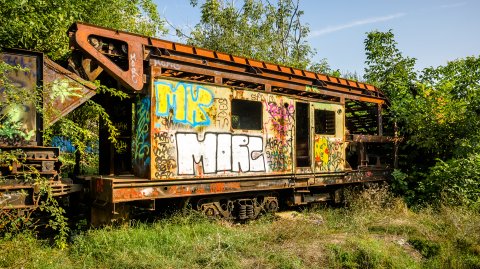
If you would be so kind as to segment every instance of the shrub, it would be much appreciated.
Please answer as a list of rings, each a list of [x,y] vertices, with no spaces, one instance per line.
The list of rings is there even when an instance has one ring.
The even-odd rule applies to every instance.
[[[426,181],[420,183],[420,188],[427,200],[433,201],[435,200],[443,202],[449,205],[464,205],[476,209],[480,209],[480,154],[471,154],[465,158],[457,159],[451,159],[445,162],[440,160],[438,160],[436,165],[430,169],[430,173],[425,180]]]

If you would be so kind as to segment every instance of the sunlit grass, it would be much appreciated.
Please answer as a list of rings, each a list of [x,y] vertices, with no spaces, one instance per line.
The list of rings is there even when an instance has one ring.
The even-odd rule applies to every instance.
[[[480,268],[480,217],[478,213],[464,208],[427,208],[417,211],[409,210],[403,202],[380,189],[376,199],[355,197],[348,207],[336,208],[322,206],[301,212],[283,213],[282,217],[266,216],[246,224],[239,224],[223,221],[213,221],[197,214],[179,215],[159,220],[153,223],[132,223],[123,226],[89,230],[75,235],[67,250],[60,250],[49,246],[44,242],[26,234],[0,240],[0,267],[13,268],[224,268]]]

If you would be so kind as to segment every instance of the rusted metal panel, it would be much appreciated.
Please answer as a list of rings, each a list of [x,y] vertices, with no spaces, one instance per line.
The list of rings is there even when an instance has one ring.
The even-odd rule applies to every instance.
[[[316,78],[315,73],[307,71],[305,71],[305,76],[309,78],[314,79]]]
[[[113,192],[112,203],[125,202],[129,201],[158,199],[180,197],[184,197],[208,195],[257,191],[274,190],[286,188],[289,186],[289,179],[259,180],[253,180],[247,181],[217,182],[205,183],[202,181],[198,181],[194,183],[186,183],[178,182],[174,185],[142,186],[141,184],[122,187],[114,185]]]
[[[237,63],[245,65],[247,64],[246,59],[242,57],[233,56],[233,60],[236,64]]]
[[[108,203],[112,203],[113,201],[112,193],[113,189],[113,180],[114,179],[98,177],[100,178],[93,178],[90,182],[90,190],[92,201],[93,206],[97,205],[102,206],[106,205]]]
[[[60,153],[59,148],[53,147],[25,146],[4,146],[0,148],[3,152],[9,152],[15,155],[18,161],[11,164],[11,168],[10,171],[3,171],[0,175],[1,176],[8,180],[5,182],[6,186],[15,186],[16,182],[10,179],[16,179],[16,176],[31,172],[31,168],[36,169],[36,172],[48,178],[53,179],[58,175],[58,167],[54,166],[58,163],[58,158]]]
[[[221,60],[228,61],[230,61],[231,60],[230,55],[224,53],[218,52],[214,52],[214,54],[217,56],[215,57]]]
[[[71,42],[73,42],[77,48],[81,50],[90,57],[97,60],[97,63],[111,75],[117,79],[125,86],[137,91],[143,90],[143,46],[149,44],[149,39],[141,36],[113,30],[97,27],[89,26],[85,24],[75,23],[70,29]],[[128,66],[125,70],[123,69],[115,63],[101,51],[101,42],[91,39],[97,36],[99,36],[113,40],[119,43],[128,45],[126,48],[128,52],[127,59]]]
[[[349,172],[347,173],[329,173],[305,175],[304,179],[300,178],[296,178],[294,174],[272,177],[246,177],[197,180],[155,181],[150,181],[143,179],[130,179],[119,177],[97,177],[92,179],[92,190],[94,199],[94,206],[104,206],[112,204],[143,200],[150,200],[181,197],[203,196],[207,195],[228,194],[263,191],[289,189],[312,189],[335,185],[341,185],[368,182],[373,182],[386,180],[389,176],[391,171],[386,169],[372,169]]]
[[[213,52],[214,51],[205,50],[207,49],[196,48],[196,51],[198,55],[210,58],[215,58],[215,56]]]
[[[59,148],[49,147],[44,147],[24,146],[22,147],[1,147],[1,150],[13,153],[17,156],[18,161],[10,164],[11,168],[0,167],[0,175],[2,179],[0,183],[0,209],[33,209],[39,206],[40,197],[38,195],[38,187],[34,181],[35,176],[29,177],[32,171],[47,179],[51,188],[52,196],[62,196],[81,191],[83,187],[79,184],[74,184],[70,179],[59,179]]]
[[[44,127],[46,128],[54,123],[82,104],[95,95],[96,86],[91,82],[83,80],[75,74],[58,65],[46,57],[44,60],[43,71],[44,94],[43,103],[45,109],[44,120]]]
[[[20,129],[28,135],[27,139],[18,136],[10,137],[0,137],[0,145],[36,145],[41,144],[41,135],[38,131],[42,129],[40,118],[36,111],[35,104],[27,101],[20,104],[11,104],[8,106],[3,105],[4,95],[4,89],[0,84],[0,114],[8,114],[12,121],[20,123]],[[41,68],[43,54],[20,50],[8,50],[0,54],[0,60],[12,66],[19,66],[25,70],[18,70],[8,73],[7,76],[11,83],[16,87],[31,92],[32,96],[36,95],[37,88],[42,78]]]
[[[3,192],[0,191],[0,209],[4,210],[5,209],[16,209],[29,207],[29,204],[28,199],[29,195],[27,191],[25,189],[22,189],[18,190],[11,190]]]
[[[362,142],[381,143],[387,143],[392,142],[399,141],[402,139],[398,137],[385,136],[375,135],[364,135],[357,134],[353,135],[348,135],[347,140],[354,142]]]

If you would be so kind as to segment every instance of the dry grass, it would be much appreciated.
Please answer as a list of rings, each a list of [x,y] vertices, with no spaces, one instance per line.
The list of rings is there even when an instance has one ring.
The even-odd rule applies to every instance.
[[[350,193],[348,206],[341,208],[320,207],[300,212],[284,212],[276,216],[265,216],[258,220],[242,225],[223,221],[211,221],[197,215],[177,216],[161,220],[153,224],[138,223],[121,227],[92,230],[76,236],[67,250],[59,250],[48,246],[28,235],[0,240],[0,267],[11,268],[204,268],[480,268],[480,215],[467,209],[445,207],[436,210],[429,208],[413,212],[399,199],[393,197],[384,186]]]

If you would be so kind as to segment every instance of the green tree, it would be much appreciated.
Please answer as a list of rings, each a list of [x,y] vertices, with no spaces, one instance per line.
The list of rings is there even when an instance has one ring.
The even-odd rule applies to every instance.
[[[425,140],[423,147],[431,147],[438,158],[434,166],[430,169],[425,181],[421,182],[420,188],[427,200],[436,197],[449,204],[460,205],[467,205],[480,211],[480,131],[478,127],[480,123],[480,57],[467,57],[448,62],[445,66],[425,68],[420,75],[420,82],[427,91],[421,99],[432,102],[427,108],[431,110],[422,114],[426,128],[418,132],[417,139]]]
[[[392,31],[384,32],[369,32],[365,41],[365,47],[367,56],[365,74],[366,79],[384,91],[390,100],[391,114],[399,126],[400,134],[406,141],[401,148],[400,156],[402,157],[401,168],[406,174],[397,171],[394,186],[411,201],[429,202],[435,197],[441,198],[446,202],[458,201],[458,204],[478,204],[478,191],[480,184],[478,156],[480,137],[480,108],[480,57],[470,57],[449,62],[444,66],[426,68],[417,74],[414,70],[415,59],[403,56],[396,46]]]
[[[56,1],[52,0],[0,0],[0,44],[5,47],[12,47],[40,51],[45,53],[54,60],[64,58],[69,54],[68,38],[66,33],[71,24],[76,21],[81,21],[103,26],[152,36],[156,36],[166,32],[163,21],[158,14],[156,5],[150,0],[109,0],[101,1],[85,0],[81,1],[71,0]]]
[[[386,32],[374,31],[367,33],[367,37],[364,43],[365,45],[366,56],[365,80],[377,86],[388,96],[392,103],[402,100],[411,94],[410,89],[414,84],[416,77],[414,67],[416,58],[404,57],[397,47],[397,43],[394,39],[394,35],[392,30]]]
[[[309,64],[314,51],[307,42],[306,38],[309,32],[309,27],[301,22],[303,12],[299,8],[299,0],[280,0],[273,4],[268,1],[256,0],[243,0],[239,6],[232,1],[216,0],[206,0],[201,6],[201,19],[189,36],[177,31],[180,36],[187,37],[187,42],[192,45],[250,58],[305,69]],[[198,1],[192,0],[191,4],[197,7]]]

